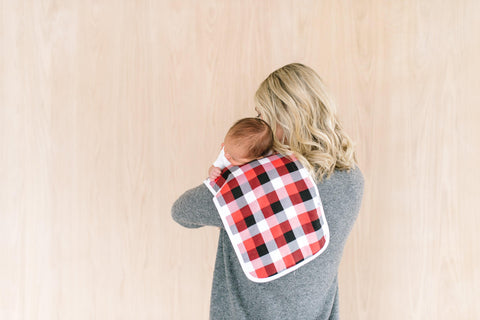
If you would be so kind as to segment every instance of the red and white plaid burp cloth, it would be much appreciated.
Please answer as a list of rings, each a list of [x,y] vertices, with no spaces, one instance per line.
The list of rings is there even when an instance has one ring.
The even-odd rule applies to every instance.
[[[287,156],[273,153],[273,155],[238,166],[230,166],[224,169],[216,181],[211,181],[207,178],[204,183],[214,195],[213,200],[217,208],[244,272],[249,280],[256,282],[267,282],[278,278],[302,266],[322,253],[329,244],[329,231],[319,193],[317,187],[309,173],[293,155]]]

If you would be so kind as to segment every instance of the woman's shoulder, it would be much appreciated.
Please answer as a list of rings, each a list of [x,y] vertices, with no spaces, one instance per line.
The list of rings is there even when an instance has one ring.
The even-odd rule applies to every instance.
[[[359,165],[354,165],[354,167],[350,169],[346,170],[342,170],[336,169],[334,171],[334,175],[336,175],[338,179],[346,183],[352,184],[358,187],[363,189],[364,183],[364,176],[361,170],[358,166]]]
[[[324,193],[329,193],[340,194],[344,197],[352,196],[353,195],[362,196],[364,188],[365,180],[362,170],[356,165],[350,169],[346,170],[336,169],[332,172],[330,176],[325,175],[322,181],[318,182],[317,186],[319,189],[324,191]]]
[[[364,182],[364,176],[362,170],[357,166],[359,165],[355,164],[351,167],[352,168],[346,169],[335,168],[330,174],[326,173],[324,175],[319,183],[323,183],[332,179],[333,177],[333,180],[340,180],[345,182],[349,181],[358,183],[359,184],[363,184]]]

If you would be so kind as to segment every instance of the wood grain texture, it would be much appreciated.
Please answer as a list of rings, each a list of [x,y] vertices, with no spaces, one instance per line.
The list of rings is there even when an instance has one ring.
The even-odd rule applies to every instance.
[[[208,319],[210,291],[218,234],[216,228],[183,229],[170,218],[170,206],[182,192],[202,182],[229,126],[240,117],[254,116],[253,94],[267,74],[289,62],[302,62],[316,69],[334,95],[341,121],[357,145],[359,160],[366,182],[361,212],[345,249],[339,273],[341,319],[476,319],[480,317],[480,243],[476,236],[480,222],[478,206],[480,173],[480,81],[480,3],[476,1],[192,1],[0,1],[0,319]]]

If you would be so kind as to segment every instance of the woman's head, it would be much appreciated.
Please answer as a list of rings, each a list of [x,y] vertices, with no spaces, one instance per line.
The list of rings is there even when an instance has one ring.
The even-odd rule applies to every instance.
[[[255,107],[260,116],[270,125],[275,136],[274,149],[282,154],[292,151],[317,180],[321,180],[325,173],[331,174],[335,168],[346,170],[353,168],[356,158],[352,140],[344,133],[336,115],[335,107],[322,80],[314,70],[300,63],[293,63],[284,66],[274,71],[262,82],[255,95]]]
[[[272,130],[266,122],[261,119],[255,118],[244,118],[237,121],[229,130],[226,135],[224,143],[225,157],[234,165],[240,165],[247,162],[266,156],[268,152],[272,149],[274,139]]]

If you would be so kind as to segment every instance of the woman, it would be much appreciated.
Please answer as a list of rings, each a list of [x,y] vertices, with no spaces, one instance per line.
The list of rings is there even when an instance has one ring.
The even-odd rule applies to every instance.
[[[345,243],[358,214],[363,194],[364,178],[357,166],[354,148],[351,140],[344,132],[336,116],[334,106],[321,79],[311,68],[299,63],[293,63],[276,70],[265,79],[255,94],[255,108],[259,116],[271,126],[275,136],[274,147],[279,153],[291,150],[311,173],[317,183],[330,233],[330,242],[326,250],[318,257],[296,270],[278,279],[264,283],[256,283],[248,280],[243,272],[216,208],[212,200],[212,195],[204,184],[185,192],[172,206],[172,216],[175,221],[188,228],[196,228],[208,225],[220,227],[220,231],[211,296],[210,311],[210,319],[339,319],[339,314],[337,273]]]

